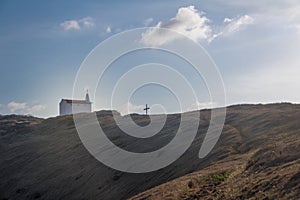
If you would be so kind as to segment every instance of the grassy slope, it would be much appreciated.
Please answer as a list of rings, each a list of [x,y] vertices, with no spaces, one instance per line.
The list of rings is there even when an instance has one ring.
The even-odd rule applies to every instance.
[[[226,125],[231,131],[225,134],[237,135],[238,146],[232,146],[233,152],[227,157],[221,160],[211,164],[206,168],[171,181],[141,193],[130,199],[138,199],[300,199],[300,125],[299,121],[300,113],[299,106],[275,105],[269,105],[265,106],[244,106],[240,108],[236,107],[229,109]],[[222,146],[226,141],[220,142]]]
[[[129,174],[116,171],[105,166],[94,159],[82,145],[75,129],[72,117],[68,116],[47,119],[25,118],[31,124],[17,125],[16,121],[20,120],[21,116],[0,116],[0,157],[0,198],[17,199],[125,199],[138,194],[134,199],[159,199],[163,198],[188,199],[207,197],[234,199],[256,197],[260,199],[266,197],[283,198],[287,199],[299,197],[300,186],[299,173],[300,144],[299,129],[300,105],[282,104],[272,105],[246,105],[229,107],[225,126],[219,142],[210,154],[205,159],[196,159],[206,130],[209,123],[210,110],[201,111],[201,121],[197,136],[192,145],[182,157],[169,166],[158,171],[144,174]],[[172,139],[176,131],[180,120],[179,115],[170,115],[162,132],[150,140],[138,140],[124,136],[114,123],[109,112],[98,112],[99,120],[110,139],[115,143],[129,150],[149,151],[163,146]],[[137,123],[144,124],[148,121],[146,116],[134,116]]]

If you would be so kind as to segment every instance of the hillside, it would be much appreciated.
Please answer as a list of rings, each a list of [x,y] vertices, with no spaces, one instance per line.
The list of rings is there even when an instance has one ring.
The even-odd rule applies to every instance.
[[[0,199],[126,199],[132,197],[132,199],[273,199],[300,199],[300,105],[286,104],[270,104],[268,105],[238,105],[228,107],[226,121],[221,137],[211,153],[203,159],[198,159],[198,152],[209,124],[210,110],[201,110],[201,119],[196,138],[192,145],[182,157],[172,164],[165,168],[154,172],[142,174],[132,174],[120,172],[109,168],[94,159],[83,146],[76,132],[72,116],[65,116],[46,119],[13,115],[0,117]],[[168,115],[166,124],[162,131],[151,139],[135,139],[122,135],[121,131],[115,124],[110,111],[101,111],[96,113],[99,121],[103,126],[105,132],[112,142],[128,150],[148,151],[162,147],[172,139],[178,127],[180,120],[180,114]],[[141,115],[133,115],[134,120],[139,124],[144,125],[149,122],[149,117]]]

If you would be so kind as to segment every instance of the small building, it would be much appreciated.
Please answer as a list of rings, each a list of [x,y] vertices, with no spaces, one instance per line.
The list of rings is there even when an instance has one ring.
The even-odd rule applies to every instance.
[[[59,104],[59,112],[60,116],[65,115],[79,113],[88,113],[92,112],[92,107],[91,109],[92,103],[90,100],[88,92],[87,91],[85,98],[85,100],[80,100],[66,99],[62,99]]]

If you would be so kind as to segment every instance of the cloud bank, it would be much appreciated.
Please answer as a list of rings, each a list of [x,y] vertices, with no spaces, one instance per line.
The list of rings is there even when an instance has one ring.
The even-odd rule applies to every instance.
[[[131,113],[141,113],[142,110],[143,112],[144,106],[145,105],[135,105],[130,102],[127,102],[129,103],[123,105],[118,109],[122,116],[123,115],[127,115]]]
[[[6,110],[11,113],[26,114],[35,114],[40,112],[46,109],[46,106],[44,105],[39,104],[31,106],[30,107],[27,103],[23,102],[19,103],[21,102],[10,101],[6,106],[4,105],[1,106],[1,110],[2,109]]]
[[[13,112],[27,108],[26,107],[26,103],[18,103],[13,101],[9,103],[8,102],[7,108],[12,112]]]

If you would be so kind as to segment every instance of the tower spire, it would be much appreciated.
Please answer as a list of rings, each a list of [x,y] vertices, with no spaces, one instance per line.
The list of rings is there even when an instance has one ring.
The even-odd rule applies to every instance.
[[[89,93],[88,94],[88,90],[87,88],[86,97],[85,95],[85,100],[88,102],[90,102]]]

